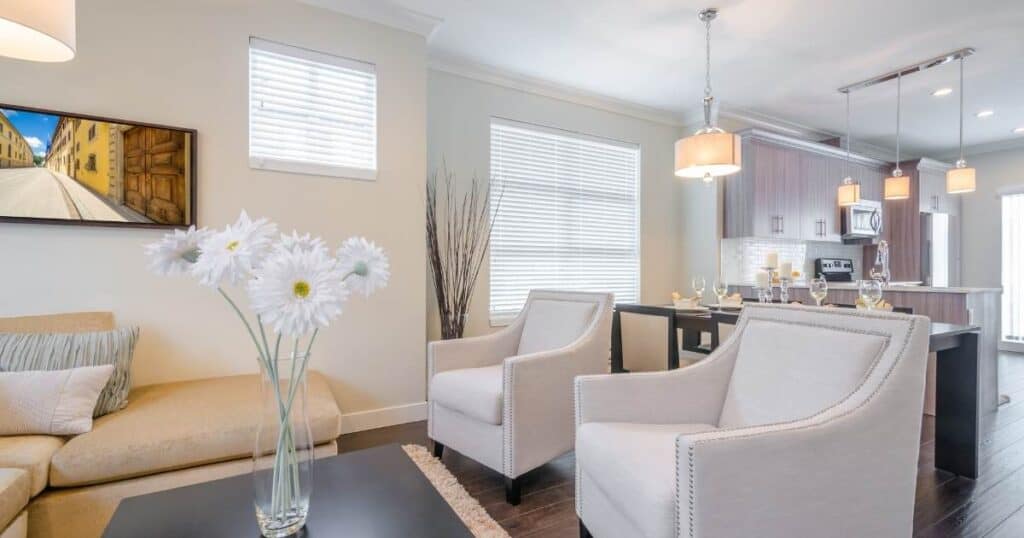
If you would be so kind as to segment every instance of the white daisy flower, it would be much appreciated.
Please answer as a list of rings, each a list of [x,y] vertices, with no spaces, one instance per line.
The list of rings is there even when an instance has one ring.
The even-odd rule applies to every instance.
[[[372,242],[360,237],[352,237],[345,241],[337,252],[339,267],[349,288],[368,296],[377,289],[385,287],[390,276],[389,262],[383,250]]]
[[[199,243],[211,234],[205,227],[197,230],[194,225],[184,231],[177,229],[167,234],[159,241],[146,245],[144,250],[150,259],[149,267],[155,273],[162,276],[175,276],[187,273],[196,262],[200,254]]]
[[[348,293],[336,260],[330,256],[326,249],[300,250],[290,251],[279,249],[265,261],[258,274],[247,286],[252,309],[278,333],[297,337],[317,328],[326,327],[330,321],[341,314],[343,302],[347,299]]]
[[[212,287],[217,287],[223,283],[238,284],[252,273],[269,253],[272,247],[271,238],[276,232],[276,226],[263,218],[252,221],[243,209],[238,221],[223,231],[209,235],[199,244],[200,255],[197,261],[192,267],[192,273],[200,279],[200,283]]]
[[[307,233],[300,236],[297,232],[293,231],[290,235],[286,234],[282,234],[279,242],[276,248],[289,252],[294,252],[298,251],[305,252],[310,252],[316,250],[324,250],[326,253],[327,247],[324,241],[319,237],[314,237]]]

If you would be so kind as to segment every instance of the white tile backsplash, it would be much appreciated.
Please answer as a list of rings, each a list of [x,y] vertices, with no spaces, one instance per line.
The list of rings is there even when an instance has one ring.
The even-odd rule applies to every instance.
[[[768,252],[778,252],[780,263],[791,262],[794,268],[799,268],[805,277],[813,272],[814,259],[825,257],[849,258],[853,260],[855,281],[861,276],[862,256],[862,246],[823,242],[750,238],[730,238],[721,240],[721,257],[722,279],[731,284],[752,284],[755,280],[756,274],[763,266]]]

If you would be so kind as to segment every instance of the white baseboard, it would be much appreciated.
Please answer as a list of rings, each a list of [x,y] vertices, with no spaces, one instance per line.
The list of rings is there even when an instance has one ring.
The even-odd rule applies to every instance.
[[[1024,352],[1024,343],[1016,342],[1009,342],[1004,340],[999,342],[999,351]]]
[[[356,432],[412,422],[426,420],[427,416],[427,402],[418,402],[414,403],[352,413],[342,415],[341,426],[341,434]]]

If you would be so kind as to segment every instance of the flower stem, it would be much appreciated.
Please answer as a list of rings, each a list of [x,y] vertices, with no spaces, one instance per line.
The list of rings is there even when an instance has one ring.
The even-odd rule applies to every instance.
[[[269,349],[264,349],[260,344],[256,337],[251,325],[237,305],[221,287],[218,287],[217,290],[233,309],[246,328],[251,338],[259,353],[261,359],[269,366]]]

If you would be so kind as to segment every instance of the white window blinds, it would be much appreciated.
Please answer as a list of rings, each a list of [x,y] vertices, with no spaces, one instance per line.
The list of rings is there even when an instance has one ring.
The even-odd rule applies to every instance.
[[[1002,211],[1002,339],[1008,342],[1024,347],[1024,193],[1005,194],[1001,197]]]
[[[377,167],[376,77],[374,65],[250,37],[249,58],[250,105],[249,130],[249,158],[251,167],[283,171],[375,180]]]
[[[531,289],[614,292],[617,302],[637,302],[639,294],[638,194],[640,148],[635,145],[501,119],[493,118],[491,122],[491,209],[497,208],[490,246],[490,319],[493,324],[506,323],[517,315]]]

